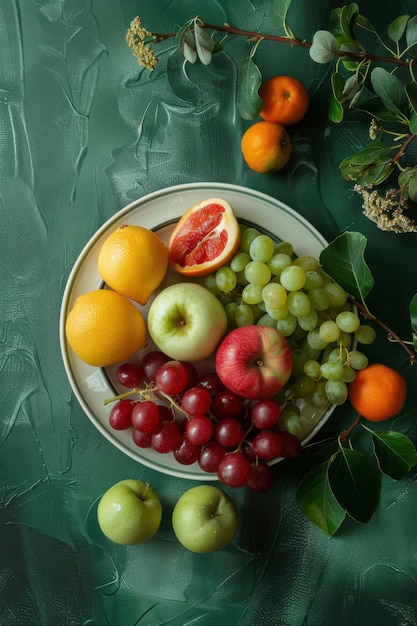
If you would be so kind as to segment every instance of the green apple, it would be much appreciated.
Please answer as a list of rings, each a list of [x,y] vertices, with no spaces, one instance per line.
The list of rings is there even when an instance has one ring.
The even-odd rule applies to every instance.
[[[162,515],[162,507],[159,497],[153,488],[147,483],[133,479],[125,479],[115,484],[106,491],[101,498],[98,507],[97,514],[99,526],[106,537],[116,543],[124,545],[131,545],[145,542],[155,534],[160,526]]]
[[[227,323],[226,313],[220,301],[205,287],[197,283],[182,282],[171,285],[162,290],[152,302],[149,310],[147,323],[150,336],[159,349],[173,359],[181,361],[197,361],[205,359],[213,353],[226,331]]]
[[[175,505],[172,516],[172,524],[174,532],[179,542],[190,551],[200,553],[207,553],[215,551],[224,547],[231,542],[238,528],[238,520],[236,508],[230,497],[219,488],[211,485],[201,485],[190,489],[181,496]]]

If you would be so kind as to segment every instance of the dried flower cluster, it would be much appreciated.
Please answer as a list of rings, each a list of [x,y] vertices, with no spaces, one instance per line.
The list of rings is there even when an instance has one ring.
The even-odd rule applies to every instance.
[[[398,195],[398,190],[393,190],[389,191],[383,196],[379,194],[377,190],[357,184],[353,189],[363,197],[363,203],[364,215],[376,224],[381,230],[399,233],[417,232],[417,226],[413,220],[404,214],[405,202],[395,197]]]
[[[155,41],[155,35],[142,26],[142,20],[137,16],[131,23],[126,35],[126,41],[129,47],[137,58],[139,64],[152,71],[159,60],[155,56],[151,46]]]

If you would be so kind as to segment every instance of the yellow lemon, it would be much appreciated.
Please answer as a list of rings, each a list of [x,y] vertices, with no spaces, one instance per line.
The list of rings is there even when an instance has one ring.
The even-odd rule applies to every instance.
[[[154,232],[144,227],[133,225],[123,225],[118,228],[106,238],[99,252],[98,263],[98,271],[105,282],[114,290],[142,305],[146,304],[153,291],[160,285],[164,278],[168,267],[168,249],[160,237]]]
[[[65,330],[68,343],[77,356],[85,362],[93,366],[103,367],[118,363],[129,358],[136,352],[144,347],[147,342],[147,331],[145,322],[141,313],[133,303],[117,292],[105,289],[100,289],[89,292],[78,297],[67,316]]]

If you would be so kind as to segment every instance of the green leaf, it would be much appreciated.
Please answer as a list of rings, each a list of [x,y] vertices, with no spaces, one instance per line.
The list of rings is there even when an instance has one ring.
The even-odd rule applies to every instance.
[[[340,18],[340,23],[341,29],[345,36],[345,41],[355,41],[353,33],[353,28],[356,18],[359,13],[359,8],[356,3],[352,3],[349,5],[345,5],[341,7]]]
[[[371,98],[356,106],[357,109],[368,113],[373,117],[382,121],[387,122],[398,122],[402,120],[402,116],[397,112],[390,111],[383,103],[381,99],[375,96]]]
[[[312,44],[309,50],[309,54],[313,61],[324,64],[330,62],[337,54],[339,49],[334,35],[328,31],[324,30],[319,30],[314,33],[313,37]]]
[[[417,172],[414,168],[413,173],[413,175],[409,177],[408,184],[408,196],[412,201],[416,202],[417,200]]]
[[[411,107],[414,112],[417,113],[417,83],[414,81],[405,85],[405,92]]]
[[[375,29],[371,23],[368,18],[360,14],[356,17],[356,21],[357,25],[368,31],[376,34],[376,30]]]
[[[376,163],[379,159],[384,158],[390,154],[392,148],[388,148],[383,142],[373,141],[365,146],[362,150],[346,158],[345,161],[349,160],[353,164],[362,166]]]
[[[417,294],[415,294],[412,299],[410,303],[409,308],[410,313],[411,323],[413,330],[417,332]]]
[[[330,487],[328,476],[328,470],[331,460],[328,460],[311,470],[299,485],[296,496],[296,502],[300,509],[307,518],[324,532],[329,538],[335,533],[345,518],[345,511],[339,504]]]
[[[387,180],[395,168],[395,164],[390,159],[377,163],[373,164],[369,166],[364,169],[357,175],[356,180],[358,183],[364,186],[374,185],[378,185]]]
[[[402,434],[394,431],[386,431],[382,432],[372,431],[372,437],[374,448],[374,452],[381,472],[397,480],[403,478],[417,463],[417,452],[413,443],[409,438]]]
[[[355,297],[363,300],[370,292],[374,285],[374,279],[364,259],[364,253],[367,242],[366,236],[358,232],[345,232],[334,239],[320,254],[320,262],[325,272],[349,294]]]
[[[381,487],[381,474],[374,462],[361,453],[348,448],[343,448],[341,454],[337,455],[329,467],[328,475],[330,487],[339,503],[354,520],[364,523],[369,522],[379,502]]]
[[[286,23],[286,18],[289,7],[291,4],[292,0],[274,0],[272,22],[273,25],[279,27]]]
[[[239,85],[237,106],[241,116],[245,119],[250,120],[255,118],[259,113],[263,106],[263,99],[259,96],[258,91],[262,83],[262,76],[260,70],[251,57],[248,57],[240,64],[238,81]]]
[[[401,15],[395,19],[388,25],[387,32],[389,38],[394,42],[398,43],[404,34],[406,29],[407,23],[411,15]]]
[[[408,47],[412,47],[413,45],[417,44],[417,16],[414,16],[408,20],[405,33],[406,35],[406,39],[407,45]]]
[[[342,104],[337,100],[332,93],[329,100],[328,116],[331,121],[335,123],[339,123],[343,120],[344,114],[344,109]]]
[[[404,83],[396,76],[390,73],[382,67],[375,67],[371,73],[371,82],[376,95],[380,98],[388,110],[401,113],[407,112],[407,99],[404,88]]]
[[[412,109],[409,121],[409,128],[411,133],[416,134],[417,134],[417,112],[416,112],[413,110]]]
[[[209,65],[212,59],[213,46],[213,42],[209,34],[197,24],[197,18],[195,18],[194,27],[194,33],[195,37],[196,49],[197,54],[200,61],[203,65]]]

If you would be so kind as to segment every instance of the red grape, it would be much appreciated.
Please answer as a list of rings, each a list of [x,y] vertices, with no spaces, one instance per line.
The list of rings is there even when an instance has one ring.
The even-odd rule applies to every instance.
[[[248,486],[252,491],[261,493],[268,491],[271,487],[273,483],[273,476],[272,469],[265,463],[261,461],[257,463],[252,464],[251,469],[251,476],[248,482]]]
[[[199,378],[199,374],[196,368],[192,363],[188,362],[182,362],[185,367],[187,370],[188,376],[188,380],[187,387],[190,388],[196,386],[198,382]]]
[[[132,363],[126,363],[119,366],[116,371],[116,377],[118,381],[122,385],[127,388],[134,388],[140,385],[143,380],[143,372],[140,366],[136,364]]]
[[[193,444],[199,446],[206,444],[211,438],[213,434],[213,421],[207,416],[196,416],[188,420],[185,427],[185,433],[188,440]]]
[[[159,406],[150,400],[146,400],[139,402],[134,406],[132,414],[132,425],[134,429],[142,431],[142,432],[151,433],[156,429],[160,421],[160,415]]]
[[[197,386],[189,389],[185,392],[181,400],[181,408],[190,416],[203,416],[210,410],[212,401],[211,395],[208,390]]]
[[[112,428],[116,430],[126,430],[132,426],[132,414],[134,405],[131,400],[127,399],[120,399],[112,408],[109,417],[109,423]]]
[[[237,445],[242,441],[244,434],[244,428],[240,422],[233,418],[225,418],[218,423],[215,428],[215,438],[218,443],[227,448],[233,447]]]
[[[285,458],[289,458],[298,456],[302,450],[302,446],[301,442],[297,436],[286,431],[282,431],[280,434],[284,445],[280,455]]]
[[[251,414],[251,420],[254,426],[260,429],[266,429],[270,428],[276,424],[280,418],[281,414],[281,408],[278,402],[273,399],[260,400],[252,409]]]
[[[174,421],[167,421],[160,424],[156,432],[152,434],[152,446],[157,452],[164,453],[172,452],[181,444],[181,431],[179,425]]]
[[[155,376],[155,383],[158,389],[169,396],[173,396],[179,394],[186,388],[188,380],[188,374],[186,366],[182,363],[174,360],[169,360],[160,367]]]
[[[214,441],[210,441],[202,447],[199,458],[198,462],[201,469],[206,472],[211,473],[217,472],[218,465],[225,455],[225,449],[221,445]]]
[[[243,399],[227,389],[214,397],[212,405],[212,412],[219,420],[227,417],[236,417],[241,414],[243,407]]]
[[[171,359],[167,355],[160,351],[156,350],[151,351],[144,355],[141,365],[143,373],[145,377],[148,382],[155,382],[155,377],[157,372],[163,364],[169,361]]]
[[[132,438],[136,445],[141,448],[150,448],[152,445],[152,435],[148,433],[145,433],[135,429],[133,429],[132,432]]]
[[[192,444],[185,436],[181,442],[178,448],[175,449],[173,453],[174,457],[180,464],[185,465],[191,465],[199,459],[201,448],[200,446]]]
[[[255,454],[260,458],[267,460],[271,460],[280,456],[284,448],[284,443],[282,434],[274,431],[264,431],[255,436],[252,444]]]
[[[219,464],[217,471],[217,475],[220,482],[231,487],[240,487],[245,485],[249,482],[251,475],[251,465],[247,458],[238,452],[234,452],[226,455]]]
[[[224,385],[216,372],[209,372],[202,375],[199,380],[198,385],[208,390],[211,396],[214,397],[220,393],[225,389]]]

